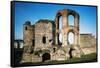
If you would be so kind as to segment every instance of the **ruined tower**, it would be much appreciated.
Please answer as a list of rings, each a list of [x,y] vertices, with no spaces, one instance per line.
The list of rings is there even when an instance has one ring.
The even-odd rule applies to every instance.
[[[69,48],[68,37],[68,35],[71,31],[74,35],[74,42],[72,46],[71,47],[72,47],[79,53],[80,53],[79,42],[79,15],[76,11],[68,9],[62,9],[64,10],[59,10],[57,13],[55,20],[56,27],[56,31],[55,36],[56,34],[55,40],[57,45],[59,45],[59,35],[61,32],[62,36],[62,45],[64,48],[65,46],[67,50],[69,50],[70,46]],[[74,17],[74,25],[69,25],[68,16],[71,15]],[[59,20],[62,15],[62,23],[61,21],[62,25],[62,29],[60,31],[59,26],[60,24]],[[69,51],[67,51],[67,52],[68,52]]]
[[[32,26],[30,21],[26,21],[24,25],[22,26],[24,27],[23,30],[23,34],[24,44],[23,57],[22,61],[24,62],[25,61],[30,62],[31,60],[31,53],[33,52],[34,48],[34,42],[35,38],[34,31],[34,26],[33,24]]]

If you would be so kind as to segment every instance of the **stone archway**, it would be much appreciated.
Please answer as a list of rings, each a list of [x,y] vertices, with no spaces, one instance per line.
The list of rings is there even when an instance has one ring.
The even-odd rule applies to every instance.
[[[56,29],[55,34],[55,44],[58,45],[59,45],[59,35],[61,32],[62,36],[62,46],[64,47],[68,47],[66,49],[66,53],[70,52],[69,53],[71,59],[72,55],[72,53],[73,49],[78,52],[79,52],[81,56],[81,52],[79,44],[79,15],[76,11],[68,9],[62,9],[64,10],[59,10],[57,13],[55,20]],[[72,50],[71,47],[68,46],[68,33],[71,32],[74,34],[74,45],[73,43]],[[68,20],[68,16],[71,15],[72,15],[74,19],[74,25],[70,25]],[[62,23],[61,21],[62,25],[62,29],[60,31],[59,28],[59,23],[60,25],[59,19],[62,15]]]
[[[51,57],[49,53],[44,53],[42,56],[42,62],[49,60],[50,60]]]
[[[55,37],[55,41],[58,46],[59,42],[59,35],[61,32],[62,36],[62,45],[66,46],[69,45],[65,42],[68,41],[68,37],[65,36],[69,34],[67,33],[72,30],[73,30],[73,31],[75,34],[74,33],[75,37],[75,45],[79,45],[79,14],[73,10],[67,9],[62,9],[64,10],[59,10],[57,14],[55,19],[56,29]],[[74,25],[69,25],[68,18],[69,15],[72,15],[74,18]],[[63,29],[59,30],[59,19],[62,15],[62,28]]]

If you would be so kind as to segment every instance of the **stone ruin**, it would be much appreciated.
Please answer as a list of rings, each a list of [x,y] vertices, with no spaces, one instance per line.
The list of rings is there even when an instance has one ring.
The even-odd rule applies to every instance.
[[[55,20],[56,21],[46,20],[40,20],[35,23],[37,24],[31,25],[31,24],[29,21],[25,22],[24,26],[23,24],[24,29],[23,27],[23,32],[24,48],[23,52],[22,61],[21,61],[22,63],[26,62],[30,62],[34,63],[37,62],[50,61],[54,60],[58,61],[63,60],[67,60],[73,57],[79,57],[80,59],[81,55],[85,54],[86,50],[82,49],[81,45],[83,44],[84,45],[83,43],[86,43],[84,42],[80,45],[80,41],[79,24],[79,18],[80,18],[78,13],[76,11],[68,9],[62,9],[64,10],[59,10],[56,15]],[[74,42],[73,44],[69,44],[68,41],[68,35],[71,31],[74,35]],[[74,25],[69,25],[68,18],[69,15],[73,15],[74,19]],[[60,23],[59,20],[61,16],[62,18],[62,27],[60,30],[59,27]],[[59,34],[61,33],[62,35],[62,43],[60,43],[59,38]],[[81,37],[84,38],[83,36],[85,35],[81,35]],[[94,39],[96,38],[93,38],[91,35],[92,39]],[[93,43],[94,44],[97,42]],[[82,39],[81,40],[83,41]],[[96,52],[96,49],[95,50]]]

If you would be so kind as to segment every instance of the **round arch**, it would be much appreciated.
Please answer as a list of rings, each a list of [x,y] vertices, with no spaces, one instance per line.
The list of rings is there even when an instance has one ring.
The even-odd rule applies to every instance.
[[[75,39],[75,31],[72,29],[68,31],[67,36],[67,44],[71,44],[69,45],[74,44],[76,43],[74,43]]]
[[[51,57],[50,53],[44,53],[42,56],[42,60],[43,62],[51,59]]]
[[[67,37],[65,38],[66,35],[70,32],[72,32],[74,35],[75,40],[74,40],[76,45],[77,43],[78,45],[78,38],[79,38],[77,34],[78,32],[79,34],[79,15],[76,11],[68,9],[62,9],[64,10],[59,10],[57,13],[55,20],[56,27],[56,31],[55,35],[56,33],[55,40],[56,42],[54,43],[59,44],[59,31],[60,33],[59,27],[60,21],[59,23],[59,19],[62,15],[62,31],[61,31],[63,35],[62,38],[62,44],[64,45],[68,45],[65,43],[67,39],[67,43],[68,41]],[[68,16],[71,15],[72,15],[74,20],[74,25],[69,25],[68,22],[69,24],[68,20]],[[76,31],[77,31],[77,32],[76,33]]]
[[[68,25],[70,26],[74,26],[75,22],[75,19],[73,15],[68,15],[67,19],[68,17]]]
[[[74,19],[74,26],[78,26],[79,22],[79,15],[76,11],[70,10],[69,9],[67,15],[67,19],[68,21],[68,16],[72,15]]]

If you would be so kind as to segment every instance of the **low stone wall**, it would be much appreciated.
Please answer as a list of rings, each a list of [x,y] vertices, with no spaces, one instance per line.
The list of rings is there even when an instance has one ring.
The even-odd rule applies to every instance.
[[[86,55],[87,54],[96,53],[96,46],[92,46],[94,47],[89,47],[85,48],[87,47],[83,48],[82,49],[83,53]]]
[[[36,55],[33,55],[32,58],[32,63],[41,62],[42,62],[42,58]]]
[[[23,56],[21,63],[25,63],[33,61],[32,60],[32,55],[30,54],[24,53]]]

